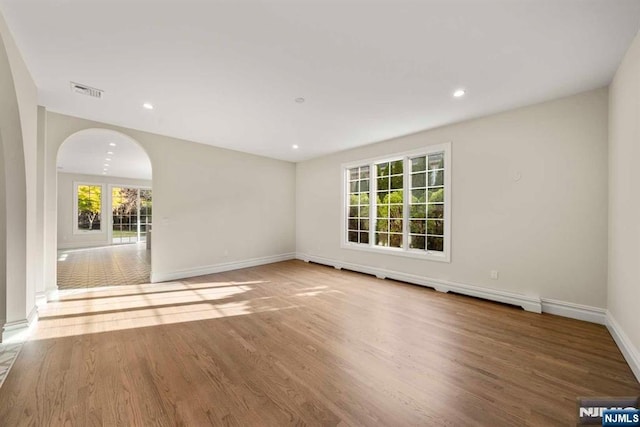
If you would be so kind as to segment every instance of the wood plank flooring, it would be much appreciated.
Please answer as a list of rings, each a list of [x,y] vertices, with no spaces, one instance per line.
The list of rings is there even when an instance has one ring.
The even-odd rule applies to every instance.
[[[429,289],[297,261],[290,261],[159,285],[124,286],[107,290],[72,291],[43,309],[32,339],[25,344],[0,391],[0,425],[5,426],[110,426],[239,425],[243,426],[332,425],[461,425],[470,426],[575,425],[577,396],[639,395],[640,388],[605,327],[550,315],[528,313],[516,308],[460,296],[442,294]]]

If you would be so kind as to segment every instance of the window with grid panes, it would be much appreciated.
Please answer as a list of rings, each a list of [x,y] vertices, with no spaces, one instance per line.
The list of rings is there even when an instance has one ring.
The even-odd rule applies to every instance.
[[[445,195],[444,180],[444,153],[436,153],[428,155],[410,158],[411,169],[410,178],[411,195],[409,211],[409,248],[418,249],[442,252],[444,248],[444,199]]]
[[[377,196],[375,201],[376,211],[375,245],[379,246],[401,248],[403,245],[403,209],[404,205],[403,188],[404,175],[403,171],[404,167],[403,160],[395,160],[375,164],[376,172]]]
[[[370,166],[354,167],[348,170],[348,190],[349,188],[348,201],[347,238],[350,243],[369,244],[370,206]]]
[[[421,150],[381,159],[345,166],[345,177],[347,190],[344,246],[351,248],[387,252],[399,255],[430,258],[443,261],[449,261],[450,256],[449,247],[450,221],[449,209],[450,191],[449,162],[450,144],[442,144]]]
[[[103,184],[94,184],[74,183],[76,198],[74,207],[76,220],[74,229],[74,233],[83,232],[101,232],[102,206],[102,196]]]

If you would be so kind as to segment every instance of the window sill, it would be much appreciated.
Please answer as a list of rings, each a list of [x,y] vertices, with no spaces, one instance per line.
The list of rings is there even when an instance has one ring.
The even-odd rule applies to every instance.
[[[104,234],[104,231],[100,230],[74,230],[73,233],[75,235],[97,234]]]
[[[407,250],[396,248],[364,246],[359,244],[352,244],[343,242],[340,248],[358,251],[368,252],[386,255],[398,256],[423,260],[450,263],[450,255],[445,253],[435,252],[427,252]]]

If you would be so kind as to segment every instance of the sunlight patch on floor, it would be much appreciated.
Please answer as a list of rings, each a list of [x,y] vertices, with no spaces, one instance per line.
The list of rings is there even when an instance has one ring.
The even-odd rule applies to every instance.
[[[264,281],[248,281],[246,282],[210,282],[192,283],[174,282],[151,285],[141,285],[110,287],[85,290],[65,290],[59,292],[57,300],[49,302],[40,312],[40,319],[30,339],[37,340],[104,332],[236,316],[279,310],[290,309],[298,307],[273,296],[260,296],[254,293],[256,286],[269,283]]]

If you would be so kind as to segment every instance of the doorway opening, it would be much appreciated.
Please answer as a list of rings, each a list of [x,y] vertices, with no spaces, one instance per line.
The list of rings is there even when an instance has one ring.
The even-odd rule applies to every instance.
[[[151,163],[144,149],[133,139],[121,133],[104,129],[87,129],[72,135],[60,146],[57,159],[58,197],[58,245],[57,284],[59,289],[72,289],[149,283],[151,268],[151,237],[153,210]]]

